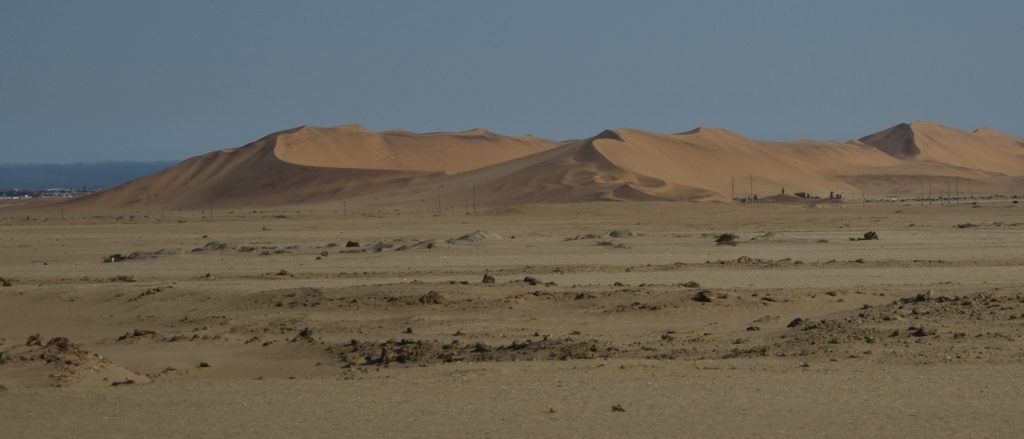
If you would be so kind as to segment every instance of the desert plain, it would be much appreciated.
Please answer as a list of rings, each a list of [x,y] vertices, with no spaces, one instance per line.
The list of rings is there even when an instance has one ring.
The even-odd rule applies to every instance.
[[[1024,214],[1013,196],[941,201],[771,203],[609,202],[532,204],[489,209],[402,212],[334,205],[204,211],[145,208],[121,215],[4,214],[0,222],[0,324],[0,437],[1016,437],[1024,426]]]

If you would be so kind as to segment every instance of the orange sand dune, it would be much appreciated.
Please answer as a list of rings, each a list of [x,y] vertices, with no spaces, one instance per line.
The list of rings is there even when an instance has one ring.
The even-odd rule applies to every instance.
[[[507,137],[481,130],[453,133],[416,134],[407,132],[374,133],[355,124],[333,128],[302,127],[274,133],[242,147],[217,151],[193,158],[165,170],[95,194],[63,203],[63,207],[91,210],[114,210],[143,206],[175,208],[196,208],[242,206],[269,206],[326,201],[364,194],[404,188],[443,177],[447,172],[456,172],[488,165],[553,147],[555,143],[530,136]]]
[[[989,168],[976,169],[956,164],[956,146],[948,143],[936,147],[925,145],[926,150],[944,149],[948,152],[938,160],[924,160],[896,155],[885,143],[872,145],[860,141],[846,142],[804,140],[789,142],[772,142],[752,140],[724,129],[700,128],[677,134],[663,134],[630,129],[607,130],[591,138],[568,143],[548,151],[449,177],[428,184],[441,187],[449,200],[475,199],[478,205],[497,206],[532,203],[614,200],[621,201],[661,200],[722,201],[754,195],[763,198],[781,193],[807,192],[823,198],[834,192],[850,198],[918,195],[925,182],[935,185],[934,194],[955,182],[964,190],[990,190],[1003,178]],[[994,132],[984,133],[1000,143],[991,149],[983,142],[972,145],[976,165],[984,164],[988,155],[1007,155],[1012,137]],[[409,204],[419,197],[431,197],[429,190],[421,188],[389,199],[393,205]],[[940,127],[930,132],[949,130],[941,139],[977,135]],[[1018,174],[1024,174],[1024,165],[1019,157],[1005,156],[1003,161],[1008,169],[1016,159]]]
[[[554,146],[553,142],[532,136],[510,137],[498,135],[486,130],[478,129],[462,132],[447,132],[419,134],[398,130],[377,133],[356,125],[345,125],[333,128],[324,128],[305,126],[284,133],[277,137],[275,155],[283,161],[299,165],[339,168],[418,171],[438,171],[454,173],[482,167],[549,149]]]
[[[348,200],[388,206],[428,206],[426,199],[440,189],[451,200],[475,200],[484,207],[534,203],[618,200],[723,201],[755,195],[761,198],[782,193],[808,192],[819,197],[838,192],[849,198],[918,195],[927,182],[940,188],[955,184],[965,191],[1000,192],[1024,177],[1024,140],[986,128],[970,133],[927,122],[898,125],[851,142],[805,140],[782,142],[752,140],[724,129],[702,128],[675,134],[655,133],[626,128],[606,131],[587,139],[557,143],[531,136],[505,137],[480,129],[463,132],[416,134],[404,131],[373,132],[356,125],[322,128],[306,126],[275,133],[243,147],[205,154],[163,171],[93,195],[60,204],[65,207],[99,210],[114,210],[146,205],[176,208],[203,208],[209,206],[268,206]]]
[[[971,132],[962,131],[930,122],[916,122],[911,124],[904,123],[859,139],[862,143],[874,146],[894,157],[922,162],[930,162],[971,169],[976,171],[1009,175],[1024,175],[1024,140],[987,128],[981,128]]]

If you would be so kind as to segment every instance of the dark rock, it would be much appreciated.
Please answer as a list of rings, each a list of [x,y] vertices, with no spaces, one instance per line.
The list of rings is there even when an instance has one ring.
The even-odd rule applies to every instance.
[[[501,235],[485,230],[478,230],[456,238],[449,239],[447,243],[454,244],[460,244],[473,243],[485,241],[499,240],[503,239]]]
[[[314,333],[313,329],[309,328],[310,327],[306,327],[301,330],[297,336],[293,341],[305,340],[306,341],[312,341],[312,337]]]
[[[721,245],[735,245],[735,241],[739,239],[738,235],[731,233],[725,233],[716,236],[715,240],[716,244]]]
[[[26,342],[25,346],[42,346],[42,339],[40,334],[34,334],[29,336]]]
[[[125,333],[117,339],[119,341],[133,338],[137,338],[151,336],[156,335],[156,332],[151,330],[134,329],[133,331]]]
[[[693,297],[693,300],[699,302],[708,303],[720,299],[724,299],[729,296],[725,293],[716,293],[706,289],[698,291]]]
[[[901,303],[915,303],[924,302],[928,301],[932,299],[932,294],[931,289],[925,293],[920,293],[912,297],[906,298],[900,300]]]
[[[494,277],[491,275],[487,273],[485,273],[482,279],[482,283],[488,284],[492,284],[496,281]]]
[[[220,251],[227,250],[230,246],[229,243],[218,241],[210,241],[202,247],[191,250],[193,252]]]
[[[937,331],[935,329],[923,326],[914,328],[914,327],[909,328],[912,332],[909,334],[915,337],[922,337],[936,335]]]
[[[609,236],[615,238],[625,238],[639,236],[639,234],[628,229],[618,229],[612,231],[608,233]]]
[[[127,257],[121,254],[118,253],[107,256],[103,260],[104,263],[111,263],[123,261],[128,259]]]
[[[446,302],[448,300],[442,294],[436,291],[429,291],[429,292],[420,297],[418,301],[423,304],[441,304]]]

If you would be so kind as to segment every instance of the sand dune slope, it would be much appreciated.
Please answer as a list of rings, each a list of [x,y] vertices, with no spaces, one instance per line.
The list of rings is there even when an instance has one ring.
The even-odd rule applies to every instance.
[[[873,146],[893,157],[921,162],[930,162],[965,168],[981,172],[1011,175],[1021,175],[1024,171],[1024,139],[1016,138],[989,128],[980,128],[972,132],[958,130],[930,122],[916,122],[911,124],[903,123],[859,139],[861,143]]]
[[[437,184],[444,185],[446,193],[456,199],[471,197],[469,192],[475,186],[478,203],[488,206],[511,205],[529,203],[547,203],[593,201],[704,200],[728,200],[720,195],[705,189],[667,180],[648,173],[643,169],[634,169],[613,161],[605,151],[608,145],[624,144],[620,131],[606,130],[593,137],[568,143],[548,151],[446,178]]]
[[[628,129],[606,130],[590,138],[558,143],[530,136],[506,137],[482,129],[460,132],[418,134],[397,130],[376,133],[354,124],[330,128],[304,126],[270,135],[241,148],[219,151],[194,158],[164,171],[91,196],[63,203],[64,207],[98,210],[114,210],[141,206],[183,208],[265,206],[352,200],[365,204],[435,208],[437,192],[461,204],[472,199],[482,206],[504,206],[528,203],[599,201],[725,201],[753,196],[763,199],[782,193],[806,192],[823,198],[834,192],[850,198],[919,195],[927,183],[974,192],[997,192],[1024,180],[1024,140],[988,128],[967,132],[928,122],[897,125],[851,142],[804,140],[781,142],[754,140],[724,129],[702,128],[671,134]]]
[[[811,141],[771,142],[752,140],[724,129],[700,128],[678,134],[663,134],[623,128],[605,131],[591,138],[569,143],[545,152],[449,177],[429,184],[443,187],[451,199],[471,199],[474,185],[478,204],[494,206],[549,202],[662,200],[667,201],[723,201],[755,195],[761,198],[782,193],[806,192],[823,197],[832,192],[859,198],[865,191],[877,196],[895,193],[917,194],[921,175],[962,179],[964,185],[983,182],[991,173],[939,162],[896,157],[881,148],[860,142]],[[412,200],[399,198],[394,203],[401,204]],[[427,190],[411,191],[411,198]]]
[[[332,128],[303,126],[278,136],[275,149],[276,156],[283,161],[299,165],[338,168],[419,171],[440,171],[448,173],[456,173],[505,161],[549,149],[554,146],[554,142],[529,135],[516,137],[502,136],[483,129],[477,129],[461,132],[445,132],[420,134],[399,130],[394,130],[377,133],[356,125],[344,125]]]
[[[550,148],[555,143],[530,136],[504,137],[482,130],[453,133],[417,134],[397,131],[375,133],[353,124],[334,128],[301,127],[272,134],[240,148],[221,150],[190,159],[168,169],[92,195],[64,203],[65,207],[93,210],[115,210],[142,206],[176,208],[191,208],[280,205],[324,201],[408,187],[443,177],[446,173],[475,168]]]

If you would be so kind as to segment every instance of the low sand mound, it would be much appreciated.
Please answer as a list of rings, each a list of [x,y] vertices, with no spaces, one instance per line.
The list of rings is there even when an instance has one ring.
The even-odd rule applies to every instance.
[[[44,343],[38,335],[30,336],[26,345],[5,352],[0,361],[0,370],[9,378],[5,381],[10,385],[21,386],[33,386],[46,385],[62,387],[71,386],[110,385],[124,385],[150,382],[150,378],[116,365],[103,357],[83,349],[65,337],[54,337]]]
[[[496,233],[485,230],[476,230],[476,231],[448,240],[448,243],[453,244],[469,244],[487,241],[502,240],[502,236]]]

